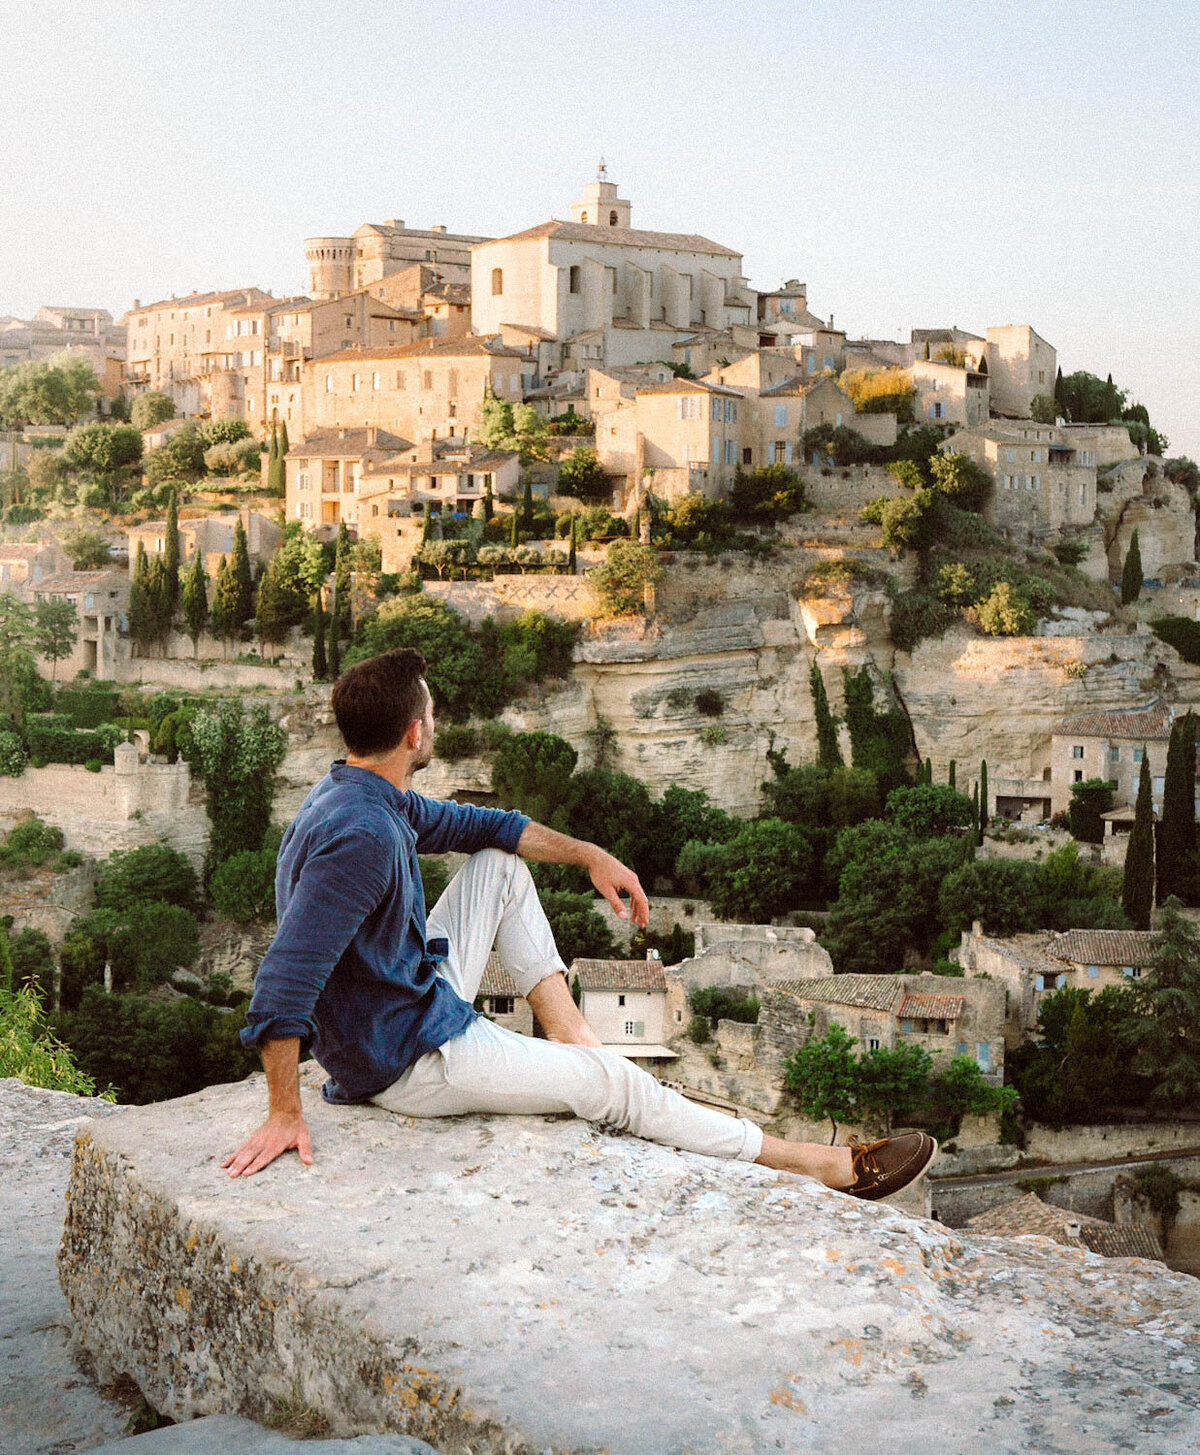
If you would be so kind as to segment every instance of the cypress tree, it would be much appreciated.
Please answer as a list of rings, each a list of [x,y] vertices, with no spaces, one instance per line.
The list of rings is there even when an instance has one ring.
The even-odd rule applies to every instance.
[[[326,652],[326,624],[321,593],[319,589],[315,595],[314,610],[315,621],[312,666],[314,680],[323,681],[328,673],[328,664]]]
[[[575,575],[577,568],[577,543],[576,518],[573,513],[571,517],[568,557],[568,574]]]
[[[1134,825],[1130,836],[1125,863],[1122,894],[1122,910],[1136,929],[1149,930],[1154,892],[1154,822],[1150,768],[1148,755],[1143,747],[1143,753],[1135,811]]]
[[[483,501],[484,522],[490,521],[493,517],[494,513],[494,504],[492,484],[492,478],[490,474],[486,477],[485,486],[485,491]]]
[[[1190,708],[1185,717],[1172,725],[1165,772],[1161,828],[1158,836],[1157,873],[1157,903],[1162,904],[1172,894],[1187,902],[1193,897],[1196,839],[1195,800],[1196,720]]]
[[[267,486],[269,492],[275,493],[277,489],[279,473],[279,454],[277,430],[273,427],[269,443],[268,453]]]
[[[150,564],[147,582],[147,620],[151,639],[163,648],[170,629],[172,614],[169,602],[167,572],[163,556],[156,555]]]
[[[979,824],[979,785],[977,781],[973,786],[972,793],[973,814],[972,819],[971,840],[973,845],[977,845],[980,841]]]
[[[329,680],[336,680],[340,674],[340,653],[341,649],[339,639],[336,631],[331,631],[329,638],[328,673]]]
[[[956,785],[956,760],[950,760],[948,778],[948,784],[951,789],[955,789]]]
[[[176,489],[172,488],[169,495],[166,523],[164,557],[166,572],[166,584],[169,610],[173,613],[179,598],[179,572],[180,560],[178,526],[178,502]]]
[[[509,538],[509,546],[514,549],[519,545],[519,520],[518,513],[514,510],[510,519]]]
[[[1065,419],[1069,419],[1069,411],[1067,410],[1063,375],[1061,365],[1057,370],[1054,388],[1054,399],[1059,417]]]
[[[227,643],[239,628],[238,612],[239,594],[237,580],[228,557],[222,556],[216,577],[210,616],[210,628],[213,634]]]
[[[130,590],[129,619],[129,633],[140,653],[152,640],[152,605],[149,595],[149,561],[143,543],[139,538]]]
[[[926,339],[924,344],[923,357],[924,361],[929,361],[931,357],[930,341]]]
[[[836,720],[830,708],[824,682],[815,659],[810,666],[809,681],[814,707],[814,715],[818,741],[818,765],[828,771],[843,767],[844,763],[838,741]]]
[[[421,544],[425,545],[432,539],[433,521],[433,512],[429,502],[427,502],[424,515]]]
[[[232,569],[236,590],[235,626],[239,627],[254,615],[254,591],[247,536],[240,515],[235,525]]]
[[[979,786],[979,839],[981,843],[990,818],[988,806],[989,801],[988,768],[986,760],[981,762]]]
[[[1121,605],[1130,604],[1138,600],[1143,583],[1143,570],[1137,529],[1131,535],[1130,543],[1123,566],[1120,591]]]
[[[532,493],[531,480],[527,474],[524,482],[521,513],[521,526],[527,531],[532,531],[534,522],[533,498]]]
[[[187,631],[193,642],[194,652],[198,649],[198,639],[208,619],[207,593],[208,581],[201,552],[198,548],[185,578],[182,590],[182,609]]]
[[[933,779],[933,773],[931,757],[927,757],[923,764],[922,782],[927,785],[932,785]]]
[[[635,541],[640,541],[641,537],[641,528],[642,514],[640,504],[635,510],[632,522],[631,531],[631,539]]]
[[[282,463],[285,459],[289,451],[290,447],[286,420],[282,420],[279,426],[278,453],[281,464],[281,472],[282,470]]]
[[[332,626],[334,635],[342,639],[348,638],[351,633],[351,564],[350,560],[351,544],[347,523],[343,520],[339,525],[336,544],[335,559],[335,612]]]

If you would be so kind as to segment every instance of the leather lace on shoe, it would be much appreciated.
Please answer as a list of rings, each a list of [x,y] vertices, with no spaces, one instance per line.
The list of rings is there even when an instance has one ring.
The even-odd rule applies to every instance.
[[[888,1197],[918,1179],[931,1165],[938,1151],[936,1140],[923,1133],[909,1133],[893,1138],[884,1138],[867,1144],[852,1135],[847,1139],[851,1152],[854,1181],[846,1190],[851,1196],[871,1200]]]

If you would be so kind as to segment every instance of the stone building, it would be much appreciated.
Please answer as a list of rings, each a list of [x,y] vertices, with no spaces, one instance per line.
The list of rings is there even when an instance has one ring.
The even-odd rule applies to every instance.
[[[125,390],[132,394],[153,390],[171,396],[179,415],[207,414],[212,407],[211,374],[220,366],[215,362],[220,346],[227,342],[226,331],[236,309],[249,304],[269,304],[275,302],[271,295],[256,287],[231,290],[194,293],[142,305],[138,299],[121,321],[126,327]],[[248,369],[261,368],[266,347],[263,326],[252,317],[244,320],[244,331],[233,335],[238,339],[237,358]],[[231,413],[226,407],[217,413]]]
[[[502,336],[506,342],[525,342],[530,333],[552,344],[546,360],[553,369],[631,364],[666,358],[673,344],[696,333],[719,332],[735,324],[744,330],[750,348],[758,342],[753,326],[756,300],[742,273],[742,258],[738,252],[701,236],[632,229],[630,203],[620,197],[601,164],[600,174],[571,209],[571,221],[552,220],[513,235],[476,245],[471,253],[471,302],[473,331],[482,336]]]
[[[955,1056],[970,1056],[991,1080],[1003,1080],[1005,1003],[1003,987],[983,980],[946,980],[928,973],[921,975],[835,975],[820,980],[778,981],[774,987],[794,996],[804,1011],[812,1016],[814,1034],[821,1036],[833,1021],[841,1025],[859,1042],[862,1051],[880,1048],[891,1050],[903,1044],[920,1046],[932,1056],[935,1072],[942,1071]]]
[[[12,317],[0,318],[0,369],[23,363],[47,360],[57,355],[72,352],[81,354],[92,367],[99,381],[104,398],[113,399],[121,392],[126,345],[126,331],[123,325],[115,323],[110,312],[103,308],[43,305],[30,321]]]
[[[1055,727],[1051,736],[1050,779],[1052,813],[1063,812],[1069,807],[1072,785],[1092,779],[1103,779],[1115,784],[1114,806],[1127,811],[1135,804],[1143,756],[1149,754],[1154,808],[1161,811],[1167,751],[1175,711],[1162,699],[1157,699],[1141,708],[1082,714],[1061,720]],[[1129,822],[1127,813],[1117,822]]]
[[[1013,420],[994,420],[957,431],[938,447],[944,452],[965,453],[991,476],[995,485],[984,511],[991,524],[1014,531],[1022,537],[1056,531],[1064,527],[1091,525],[1096,511],[1096,462],[1092,448],[1080,448],[1060,427]]]
[[[1013,1051],[1036,1032],[1038,1012],[1042,998],[1066,984],[1067,971],[1063,963],[1047,953],[1049,934],[1045,931],[1004,937],[988,937],[977,920],[970,931],[963,931],[960,945],[951,955],[963,968],[966,978],[984,977],[1004,988],[1003,1023],[1006,1048]]]
[[[408,228],[402,219],[389,219],[381,223],[364,223],[349,237],[310,237],[303,242],[309,277],[309,294],[316,300],[333,299],[356,290],[373,287],[391,275],[421,263],[436,271],[443,281],[462,284],[469,282],[471,248],[489,239],[474,235],[450,234],[442,223],[426,229]]]
[[[239,517],[247,536],[247,547],[253,573],[257,575],[282,544],[284,531],[276,521],[246,506],[236,513],[211,514],[181,519],[178,524],[179,557],[182,569],[191,563],[197,551],[201,553],[209,580],[214,579],[222,557],[232,557],[237,523]],[[130,577],[135,570],[138,545],[142,546],[148,556],[162,555],[166,549],[166,520],[150,520],[131,527],[126,534]]]
[[[919,392],[914,408],[916,418],[922,423],[943,423],[968,428],[987,425],[990,413],[990,383],[985,358],[977,368],[968,363],[962,366],[933,359],[916,358],[909,367],[913,383]]]
[[[1032,401],[1038,394],[1053,398],[1057,367],[1056,350],[1027,324],[991,326],[986,329],[988,374],[990,381],[990,400],[993,413],[1023,419],[1030,418]]]
[[[72,562],[53,537],[47,537],[32,543],[7,541],[0,542],[0,592],[10,593],[25,601],[32,601],[35,588],[41,580],[72,570]]]
[[[504,1028],[526,1036],[534,1035],[534,1017],[528,1001],[518,993],[516,985],[498,953],[493,950],[488,958],[474,1003],[474,1008]]]
[[[988,937],[977,920],[970,931],[964,931],[954,956],[968,977],[986,977],[1005,986],[1004,1020],[1006,1045],[1011,1051],[1036,1032],[1040,1005],[1045,996],[1065,988],[1097,991],[1140,978],[1154,956],[1156,935],[1149,931],[1073,930],[1061,934],[1046,931],[1003,937]]]
[[[285,458],[285,517],[287,521],[300,520],[307,530],[337,526],[342,520],[357,522],[358,477],[371,462],[412,447],[411,440],[373,426],[358,428],[315,429],[304,438],[292,442]]]
[[[574,959],[567,976],[573,988],[578,979],[581,1012],[606,1049],[624,1056],[649,1069],[665,1069],[678,1055],[664,1044],[669,1030],[667,1015],[667,984],[661,960],[652,952],[643,960],[614,960]]]
[[[428,338],[402,346],[345,349],[302,365],[303,412],[307,433],[335,428],[378,427],[417,442],[471,434],[478,426],[480,408],[487,394],[517,404],[535,372],[527,354],[492,339],[481,338],[439,339]]]
[[[77,639],[72,653],[57,664],[57,670],[66,677],[85,670],[97,678],[111,677],[116,660],[119,633],[126,628],[129,603],[129,580],[126,572],[114,570],[79,571],[69,570],[46,576],[32,586],[34,601],[66,600],[77,609]]]

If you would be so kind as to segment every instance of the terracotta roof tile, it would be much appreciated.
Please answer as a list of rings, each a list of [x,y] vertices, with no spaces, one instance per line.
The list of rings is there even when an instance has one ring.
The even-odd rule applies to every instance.
[[[1144,966],[1150,963],[1156,950],[1157,935],[1151,931],[1082,929],[1073,930],[1051,938],[1046,945],[1047,952],[1057,960],[1087,965],[1124,966]]]
[[[1031,1192],[985,1211],[968,1220],[965,1226],[973,1232],[1011,1237],[1034,1235],[1048,1237],[1065,1246],[1082,1247],[1106,1257],[1140,1257],[1162,1260],[1162,1250],[1153,1232],[1143,1226],[1120,1226],[1092,1216],[1046,1203]],[[1070,1224],[1078,1225],[1078,1234],[1066,1231]]]
[[[745,397],[742,392],[728,387],[684,378],[679,378],[665,382],[641,385],[635,391],[637,395],[650,394],[665,394],[669,395],[691,393],[705,393],[740,399]]]
[[[478,989],[478,994],[484,996],[497,996],[501,995],[516,997],[518,993],[516,985],[498,953],[493,951],[489,955]]]
[[[830,1004],[850,1005],[891,1012],[903,993],[903,988],[893,977],[886,975],[844,974],[809,979],[771,981],[771,988],[785,991],[801,999]]]
[[[377,430],[373,441],[367,427],[317,430],[304,439],[290,445],[286,458],[359,458],[366,450],[399,451],[413,448],[412,442],[383,430]]]
[[[1174,711],[1162,698],[1155,701],[1141,708],[1083,714],[1064,719],[1053,729],[1056,735],[1082,737],[1125,738],[1140,740],[1169,740]]]
[[[576,959],[571,963],[570,974],[572,979],[577,975],[583,990],[629,990],[666,991],[666,982],[662,964],[656,960],[622,960]]]
[[[956,1019],[962,1016],[965,997],[945,994],[922,994],[906,992],[901,1000],[897,1013],[901,1018],[936,1019]]]

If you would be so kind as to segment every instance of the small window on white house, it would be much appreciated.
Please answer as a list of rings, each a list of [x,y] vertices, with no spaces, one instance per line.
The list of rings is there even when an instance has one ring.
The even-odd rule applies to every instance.
[[[1110,763],[1120,763],[1121,751],[1119,746],[1110,746],[1109,753],[1109,759]]]
[[[1083,782],[1083,770],[1077,769],[1073,773],[1073,782],[1078,783]]]
[[[1140,747],[1135,747],[1133,750],[1133,761],[1135,765],[1140,765],[1143,760],[1144,754],[1144,749]]]
[[[624,994],[618,994],[618,1005],[623,1007],[626,1003],[626,998]]]
[[[1088,978],[1095,979],[1099,978],[1099,968],[1095,965],[1088,965],[1087,970]]]
[[[333,376],[327,374],[325,377],[325,392],[329,393],[333,392]]]
[[[1082,759],[1084,756],[1084,747],[1081,745],[1073,745],[1072,750],[1072,757],[1076,759]]]

